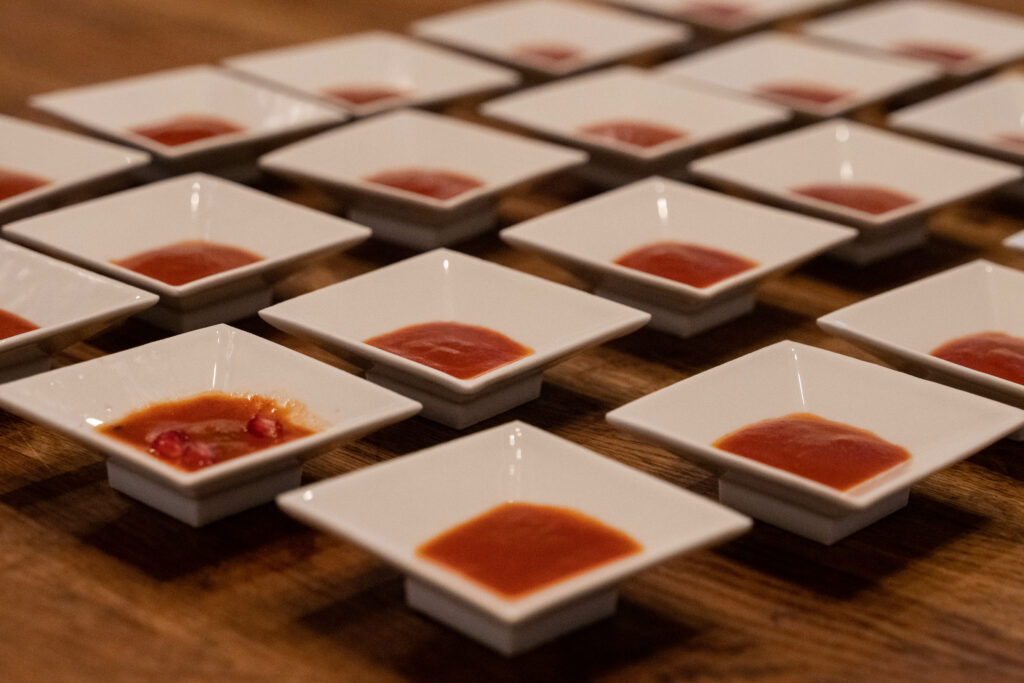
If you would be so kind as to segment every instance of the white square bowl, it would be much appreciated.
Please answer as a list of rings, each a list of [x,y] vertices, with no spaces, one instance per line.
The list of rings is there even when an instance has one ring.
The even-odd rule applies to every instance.
[[[0,241],[0,308],[23,318],[36,325],[37,329],[0,340],[0,383],[50,368],[50,355],[79,340],[89,337],[103,329],[156,304],[158,299],[156,295],[121,283],[8,242]]]
[[[348,203],[348,217],[372,228],[376,238],[423,250],[459,242],[493,228],[496,220],[497,193],[512,186],[586,162],[586,153],[417,109],[386,113],[280,149],[259,159],[262,168],[296,180],[309,182],[335,194]],[[364,179],[381,171],[411,167],[444,170],[478,178],[484,184],[446,200],[438,199],[369,182]]]
[[[523,68],[549,75],[563,75],[652,50],[681,44],[690,38],[691,30],[676,23],[583,3],[548,0],[505,0],[462,9],[419,20],[410,26],[415,35]],[[560,63],[542,63],[522,58],[517,51],[526,46],[547,44],[565,45],[581,51],[577,58]]]
[[[694,81],[727,89],[751,96],[760,96],[760,88],[772,85],[817,85],[850,92],[847,96],[825,103],[790,101],[785,104],[794,110],[815,117],[834,116],[881,101],[936,79],[939,75],[937,68],[915,61],[840,50],[814,41],[784,33],[769,31],[743,38],[661,65],[658,70],[668,82],[688,83]]]
[[[904,0],[900,2],[878,3],[809,22],[801,28],[810,35],[858,47],[909,56],[900,50],[907,44],[921,44],[976,52],[972,58],[948,61],[924,60],[942,67],[949,74],[963,76],[970,75],[1008,63],[1024,55],[1024,19],[1014,14],[959,3],[934,0]]]
[[[4,237],[160,294],[160,304],[143,315],[149,322],[172,331],[184,331],[251,315],[272,302],[272,284],[313,259],[351,246],[369,238],[370,231],[365,227],[278,198],[226,180],[202,174],[180,176],[19,221],[3,227]],[[115,264],[111,261],[187,240],[203,240],[238,247],[264,257],[260,261],[179,285],[171,285]]]
[[[671,18],[682,19],[697,26],[725,32],[746,31],[773,21],[794,15],[821,10],[839,4],[846,0],[605,0],[610,3]]]
[[[679,454],[697,460],[725,474],[719,481],[719,500],[741,512],[829,545],[906,505],[910,486],[932,473],[960,461],[1024,425],[1024,411],[870,363],[790,341],[782,341],[693,376],[612,411],[606,417],[612,424],[650,439]],[[844,491],[712,446],[720,438],[750,424],[794,413],[811,413],[869,431],[909,451],[912,459],[848,490]]]
[[[406,573],[406,599],[411,606],[507,655],[516,654],[614,612],[618,583],[639,571],[679,553],[723,542],[749,529],[750,520],[726,508],[525,423],[514,421],[394,460],[331,479],[279,496],[278,503],[285,512],[311,525],[367,548]],[[640,552],[581,573],[514,600],[507,600],[416,554],[418,546],[450,528],[506,501],[569,507],[624,532],[644,547]]]
[[[34,212],[58,206],[62,198],[74,191],[79,190],[84,192],[125,175],[149,163],[151,157],[147,153],[7,116],[0,115],[0,169],[28,174],[50,181],[43,186],[0,200],[0,223],[29,215]]]
[[[1019,384],[932,356],[931,351],[948,341],[974,333],[997,331],[1024,338],[1024,272],[978,259],[869,298],[818,318],[818,325],[827,332],[848,340],[900,369],[1024,409],[1024,385]]]
[[[146,149],[154,155],[165,170],[172,172],[252,163],[258,154],[291,139],[344,121],[347,116],[336,108],[258,85],[232,76],[225,70],[209,66],[192,66],[44,94],[29,98],[33,106],[84,127],[100,135]],[[225,119],[243,127],[239,132],[215,136],[176,146],[168,146],[132,132],[134,127],[162,122],[180,115],[206,115]]]
[[[542,253],[579,276],[600,295],[652,313],[651,326],[686,338],[750,311],[755,304],[755,288],[760,280],[856,237],[855,230],[665,179],[655,177],[568,206],[503,230],[500,237],[512,245]],[[699,288],[613,263],[617,257],[642,246],[663,241],[685,242],[737,254],[758,263],[753,268],[703,288]]]
[[[587,149],[592,161],[580,171],[607,185],[617,185],[657,173],[668,175],[681,173],[687,161],[700,154],[708,144],[738,137],[789,121],[789,112],[783,108],[706,89],[667,84],[651,76],[649,71],[628,67],[617,67],[548,84],[490,101],[482,106],[481,111],[485,114]],[[643,147],[622,143],[610,138],[592,136],[580,131],[584,126],[619,120],[652,123],[678,130],[683,136],[652,147]]]
[[[111,486],[190,525],[199,526],[272,499],[276,494],[300,485],[302,462],[345,440],[351,440],[415,414],[420,406],[415,402],[294,351],[223,324],[176,336],[0,386],[0,408],[61,432],[108,456],[107,467]],[[303,423],[319,431],[302,438],[192,472],[183,471],[125,443],[96,431],[97,427],[153,403],[178,400],[208,391],[263,395],[279,401],[296,401],[304,405]]]
[[[979,194],[1019,180],[1024,173],[1020,167],[923,142],[850,121],[830,120],[695,161],[689,169],[695,175],[713,182],[748,190],[779,204],[849,224],[861,230],[857,240],[833,253],[837,256],[858,264],[870,263],[921,245],[927,238],[926,213],[943,205]],[[791,192],[792,188],[818,183],[855,183],[889,188],[918,199],[910,205],[875,215]]]
[[[517,72],[396,34],[380,31],[372,31],[300,45],[224,59],[224,64],[237,71],[325,100],[359,117],[400,106],[433,104],[463,96],[513,87],[519,83],[520,77]],[[327,89],[354,86],[388,87],[400,91],[402,95],[358,104],[343,101],[329,96]]]
[[[287,332],[312,339],[334,352],[354,356],[353,362],[367,368],[367,378],[424,403],[424,417],[461,429],[539,396],[543,370],[579,350],[628,334],[649,322],[649,314],[556,283],[454,251],[437,249],[283,302],[260,312],[265,321]],[[469,379],[462,379],[365,343],[366,339],[415,324],[437,321],[451,321],[493,329],[532,349],[534,353]]]

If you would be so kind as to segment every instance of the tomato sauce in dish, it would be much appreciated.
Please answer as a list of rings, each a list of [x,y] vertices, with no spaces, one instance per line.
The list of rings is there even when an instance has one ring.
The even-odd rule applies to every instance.
[[[330,98],[347,104],[359,106],[378,102],[390,99],[398,100],[407,97],[407,92],[401,89],[382,85],[361,84],[326,88],[322,92]]]
[[[228,120],[212,116],[193,114],[184,114],[168,120],[147,124],[130,129],[133,133],[153,140],[166,146],[178,146],[199,140],[222,135],[241,132],[245,130],[243,126]]]
[[[460,379],[469,379],[524,357],[532,354],[533,350],[498,332],[485,327],[469,325],[456,322],[430,322],[406,327],[367,339],[365,343],[441,371]]]
[[[50,183],[48,179],[28,174],[6,169],[0,168],[0,201],[46,185]]]
[[[631,251],[615,259],[614,263],[696,287],[707,287],[722,280],[757,266],[757,262],[724,251],[687,243],[666,241],[647,245]]]
[[[542,68],[566,69],[576,64],[582,56],[582,50],[574,46],[565,43],[547,42],[522,45],[516,47],[513,54],[515,58],[528,63],[534,64]]]
[[[872,215],[881,215],[915,203],[918,199],[889,188],[862,184],[844,183],[834,184],[815,184],[792,188],[791,192],[823,201],[843,206]]]
[[[704,23],[715,25],[732,25],[746,20],[750,13],[747,3],[699,1],[685,2],[679,10],[679,14],[685,18]]]
[[[819,108],[836,102],[854,95],[854,91],[821,84],[809,83],[769,83],[760,85],[755,88],[756,93],[763,98],[788,106]]]
[[[115,264],[161,281],[172,286],[182,285],[198,279],[263,260],[261,256],[236,247],[199,240],[190,240],[147,251],[118,260],[111,261]]]
[[[440,169],[416,168],[402,168],[383,171],[364,178],[366,182],[382,185],[440,200],[447,200],[484,185],[484,181],[474,177]]]
[[[783,417],[765,420],[749,425],[722,437],[713,443],[714,447],[799,475],[842,491],[852,488],[910,459],[910,453],[903,448],[884,440],[872,432],[842,423],[828,420],[810,413],[794,413]]]
[[[1024,384],[1024,338],[1012,336],[1006,333],[990,331],[966,336],[951,340],[933,350],[930,355],[1019,384]]]
[[[896,55],[913,58],[927,60],[946,68],[953,68],[969,62],[978,57],[979,53],[976,49],[944,43],[934,42],[905,42],[895,46],[890,51]]]
[[[4,339],[33,330],[39,329],[39,326],[17,315],[5,310],[0,309],[0,339]]]
[[[272,399],[258,395],[234,395],[221,392],[206,392],[186,399],[153,404],[125,416],[115,423],[97,426],[97,431],[133,446],[185,471],[194,471],[312,434],[314,430],[296,423],[292,417],[302,407],[296,403],[280,404]]]
[[[684,139],[687,134],[682,131],[657,123],[635,120],[610,120],[586,125],[579,128],[579,132],[584,135],[602,138],[629,146],[647,149],[663,144],[670,141]]]
[[[641,551],[642,546],[626,534],[595,519],[569,508],[518,502],[509,502],[497,506],[429,540],[417,549],[417,554],[468,578],[506,599],[514,600],[552,584]]]

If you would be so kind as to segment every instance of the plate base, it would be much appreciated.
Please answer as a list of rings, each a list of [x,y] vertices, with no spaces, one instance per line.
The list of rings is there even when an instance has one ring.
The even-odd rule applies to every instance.
[[[496,207],[492,206],[467,214],[462,214],[449,220],[437,223],[422,222],[397,216],[387,211],[371,206],[355,204],[347,210],[347,217],[351,220],[371,228],[374,237],[383,241],[413,249],[424,251],[450,245],[464,241],[493,229],[497,224],[497,214]]]
[[[159,304],[138,314],[139,318],[157,327],[175,333],[182,333],[202,328],[219,323],[227,323],[256,314],[260,310],[273,304],[273,290],[269,285],[234,297],[224,299],[212,304],[186,311],[175,309]]]
[[[860,235],[851,242],[841,245],[827,252],[829,256],[859,266],[866,266],[919,247],[927,243],[928,235],[927,218],[917,217],[897,226],[888,226],[879,229],[885,231],[885,235],[877,237],[873,235],[865,239],[866,232],[862,231]]]
[[[517,624],[510,624],[497,619],[485,612],[426,583],[407,576],[405,583],[406,602],[409,606],[428,615],[467,636],[507,656],[515,656],[571,631],[613,614],[616,608],[618,589],[614,588],[591,594],[565,604],[550,612]]]
[[[273,500],[279,494],[298,487],[301,483],[302,463],[289,464],[287,468],[270,473],[236,487],[198,498],[188,497],[163,483],[120,465],[112,459],[107,459],[108,480],[111,487],[193,527],[199,527],[225,517]]]
[[[752,517],[826,545],[831,545],[905,506],[908,502],[909,488],[900,490],[882,499],[868,508],[840,516],[830,516],[819,513],[738,482],[727,475],[719,479],[719,502]]]
[[[634,297],[616,290],[610,290],[598,287],[593,294],[651,313],[652,318],[648,324],[650,328],[678,336],[682,338],[688,338],[751,312],[756,305],[756,295],[752,290],[722,298],[703,308],[687,311],[658,305],[647,298]]]

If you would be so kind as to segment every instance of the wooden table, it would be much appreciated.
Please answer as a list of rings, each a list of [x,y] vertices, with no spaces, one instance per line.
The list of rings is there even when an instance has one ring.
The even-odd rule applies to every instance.
[[[0,412],[0,679],[7,681],[126,680],[318,681],[683,680],[944,680],[989,681],[1024,679],[1024,443],[1000,443],[914,487],[909,507],[830,548],[765,525],[724,546],[671,560],[625,583],[618,616],[513,660],[506,660],[405,608],[399,574],[366,552],[291,521],[270,504],[196,531],[109,489],[101,457],[46,429]],[[708,471],[609,427],[605,412],[652,391],[786,337],[861,358],[867,355],[818,331],[814,318],[857,300],[981,256],[1024,269],[1024,258],[999,247],[1000,239],[1024,227],[1019,208],[981,201],[949,208],[936,215],[928,247],[864,270],[821,259],[766,284],[753,314],[687,341],[646,330],[576,356],[548,372],[542,398],[477,427],[520,418],[693,491],[712,497],[714,478]],[[0,112],[55,124],[26,106],[31,94],[373,28],[400,29],[416,18],[470,3],[461,0],[217,0],[5,0],[0,6]],[[460,433],[416,417],[323,456],[306,467],[309,482],[452,439]],[[278,294],[289,297],[400,260],[410,252],[371,242],[281,283]],[[509,224],[593,194],[594,189],[563,180],[511,196],[503,204],[503,220]],[[61,363],[81,361],[160,338],[158,330],[132,322],[68,349]],[[506,247],[492,234],[459,247],[469,253],[564,283],[580,284],[554,266]],[[344,363],[253,318],[239,326],[348,369]],[[328,211],[329,199],[282,183],[266,183],[265,189]],[[988,0],[983,4],[1022,11],[1017,0]],[[455,106],[451,114],[472,116],[471,109]]]

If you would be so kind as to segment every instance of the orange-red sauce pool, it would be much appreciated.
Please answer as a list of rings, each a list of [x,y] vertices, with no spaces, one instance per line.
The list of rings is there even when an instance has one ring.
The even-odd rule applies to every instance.
[[[460,379],[469,379],[506,364],[532,354],[533,350],[498,332],[488,328],[453,322],[430,322],[406,327],[367,339],[365,343],[436,369]]]
[[[329,97],[347,104],[359,106],[373,103],[389,99],[403,99],[407,94],[405,90],[389,86],[368,84],[361,84],[357,85],[340,86],[323,89],[323,93]]]
[[[40,328],[33,323],[17,315],[5,310],[0,309],[0,339],[4,339],[33,330]]]
[[[201,278],[262,260],[261,256],[236,247],[199,240],[190,240],[143,252],[112,262],[118,265],[174,286],[185,284]]]
[[[618,559],[640,552],[643,547],[626,534],[597,520],[569,508],[516,502],[502,504],[441,534],[420,546],[416,553],[462,575],[507,599],[517,599],[532,592]]]
[[[831,421],[809,413],[796,413],[755,423],[722,437],[714,442],[713,446],[801,476],[843,491],[862,483],[911,458],[910,453],[900,446],[888,442],[869,431],[838,422]]]
[[[403,168],[380,172],[363,179],[368,182],[387,186],[440,200],[447,200],[484,185],[484,181],[471,176],[440,169],[414,168]]]
[[[244,127],[234,122],[222,118],[204,115],[192,114],[185,114],[168,120],[156,122],[132,128],[131,132],[146,137],[166,146],[177,146],[203,139],[243,131]]]
[[[893,47],[891,51],[897,55],[931,61],[945,68],[953,68],[974,60],[979,54],[978,50],[968,47],[936,42],[922,42],[914,41],[901,43]]]
[[[566,69],[576,64],[582,55],[582,50],[567,43],[546,42],[542,43],[526,44],[517,46],[514,51],[514,57],[522,61],[536,65],[542,68],[555,69]]]
[[[686,137],[686,133],[677,129],[657,123],[635,120],[611,120],[586,125],[579,128],[580,134],[602,138],[627,145],[646,149]]]
[[[0,168],[0,201],[14,196],[49,184],[51,181],[45,178],[40,177],[7,169]]]
[[[194,471],[312,434],[313,430],[295,423],[291,418],[298,405],[282,405],[269,398],[257,395],[233,395],[220,392],[208,392],[181,400],[154,404],[127,415],[117,422],[96,427],[99,432],[129,444],[185,471]]]
[[[707,287],[722,280],[757,266],[756,262],[728,252],[692,244],[668,241],[644,246],[629,252],[615,259],[616,264],[631,268],[696,287]]]
[[[791,188],[791,192],[842,206],[873,215],[880,215],[915,203],[918,199],[887,187],[848,183],[825,184],[823,183]]]
[[[855,91],[814,83],[767,83],[756,87],[756,93],[766,99],[790,106],[818,108],[852,96]]]
[[[685,3],[679,10],[680,15],[691,20],[714,25],[722,25],[726,26],[738,23],[747,19],[750,14],[749,8],[746,3],[730,2],[694,1]]]
[[[951,340],[933,350],[930,355],[1019,384],[1024,384],[1024,338],[1012,336],[1001,332],[983,332]]]

